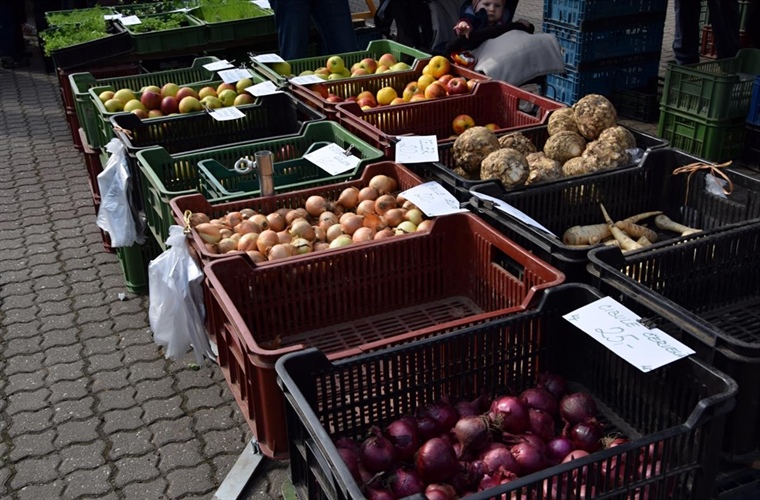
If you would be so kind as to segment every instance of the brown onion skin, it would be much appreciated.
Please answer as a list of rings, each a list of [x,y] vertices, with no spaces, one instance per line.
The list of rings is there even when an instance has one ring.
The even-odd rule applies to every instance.
[[[381,196],[375,201],[374,210],[378,215],[384,215],[388,211],[396,207],[396,202],[394,197],[390,195],[386,194]]]
[[[267,219],[269,226],[268,228],[274,230],[276,233],[285,229],[286,225],[285,217],[280,214],[276,212],[274,212],[268,215],[267,214]]]
[[[360,190],[358,200],[360,202],[367,200],[375,201],[379,197],[379,193],[373,188],[368,186]]]
[[[356,214],[361,215],[365,215],[371,213],[376,213],[375,208],[375,201],[371,200],[365,200],[360,202],[356,210]]]
[[[305,203],[305,208],[308,213],[313,217],[317,217],[323,212],[327,211],[328,204],[324,197],[320,196],[313,195],[308,198]]]
[[[394,236],[394,233],[392,229],[388,228],[384,228],[376,233],[374,239],[377,240],[383,239]]]
[[[343,190],[338,198],[337,203],[338,204],[346,209],[351,210],[355,209],[359,201],[359,190],[355,187],[350,187]]]

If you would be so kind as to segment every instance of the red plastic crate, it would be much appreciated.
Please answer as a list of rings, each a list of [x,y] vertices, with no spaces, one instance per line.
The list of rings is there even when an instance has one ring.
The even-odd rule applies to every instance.
[[[422,70],[428,61],[424,61],[425,64],[417,63],[411,72],[388,72],[369,77],[334,80],[327,80],[323,84],[307,85],[291,84],[291,90],[296,97],[310,106],[325,114],[328,119],[337,120],[338,112],[336,108],[338,103],[330,102],[314,89],[319,85],[325,88],[327,92],[336,95],[342,99],[352,96],[357,96],[360,92],[369,91],[375,96],[378,90],[385,87],[393,87],[400,98],[407,84],[418,80],[422,75]],[[490,77],[472,70],[451,64],[450,74],[457,77],[463,77],[468,80],[485,81],[491,81]]]
[[[101,198],[97,181],[97,175],[103,171],[99,148],[91,148],[87,142],[82,128],[79,128],[77,133],[83,146],[82,151],[85,160],[85,164],[88,172],[88,181],[90,186],[90,190],[92,195],[95,214],[97,217],[101,202]],[[114,253],[115,249],[111,247],[111,242],[108,233],[100,229],[105,252]]]
[[[219,352],[218,361],[246,419],[265,455],[280,458],[287,456],[288,448],[283,396],[277,385],[274,364],[282,355],[312,347],[320,348],[330,359],[339,359],[437,335],[443,332],[525,310],[548,288],[563,283],[564,275],[495,231],[472,214],[465,213],[436,218],[429,232],[395,237],[258,265],[241,256],[219,259],[205,266],[208,287],[206,309]]]
[[[700,54],[704,57],[715,59],[717,56],[717,50],[711,25],[707,25],[702,27],[701,47]],[[751,38],[747,32],[748,31],[740,31],[739,35],[740,49],[752,47],[752,43]]]
[[[68,107],[65,111],[67,124],[69,128],[72,137],[72,141],[76,150],[81,151],[83,150],[82,138],[80,135],[80,125],[75,109],[68,109]]]
[[[337,104],[338,121],[351,132],[356,134],[383,150],[387,157],[393,158],[395,153],[395,137],[401,135],[436,135],[440,141],[449,139],[454,133],[452,123],[456,115],[469,114],[477,125],[495,124],[499,127],[497,131],[514,131],[544,123],[551,111],[566,105],[526,91],[507,83],[495,81],[479,82],[472,93],[393,106],[378,107],[365,112],[354,102]],[[530,109],[529,113],[522,109]]]
[[[223,216],[230,212],[249,208],[264,214],[268,214],[282,208],[294,208],[303,207],[310,196],[317,195],[332,201],[337,200],[341,192],[348,187],[354,186],[360,189],[369,185],[370,179],[376,175],[386,175],[393,178],[397,181],[400,190],[405,190],[422,183],[421,179],[402,165],[391,162],[382,162],[368,165],[359,179],[325,186],[314,187],[273,196],[226,202],[212,205],[202,194],[198,193],[176,197],[170,201],[175,220],[178,225],[184,226],[184,213],[188,210],[193,213],[201,212],[213,219]],[[193,229],[190,234],[190,243],[203,263],[235,255],[245,255],[242,251],[224,254],[214,254],[209,252],[197,232]]]

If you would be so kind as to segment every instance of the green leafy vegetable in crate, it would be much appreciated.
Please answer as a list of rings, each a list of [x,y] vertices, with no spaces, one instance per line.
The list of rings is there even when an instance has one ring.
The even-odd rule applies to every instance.
[[[271,14],[271,11],[263,9],[257,5],[247,1],[239,0],[201,0],[200,5],[200,16],[207,22],[213,23],[218,22],[231,21],[239,19],[253,18]]]
[[[49,26],[57,26],[73,24],[100,25],[105,29],[104,15],[110,14],[109,10],[98,7],[87,9],[80,9],[56,12],[56,11],[45,13]]]
[[[189,25],[187,18],[184,14],[174,13],[141,18],[141,23],[139,24],[129,26],[128,29],[135,33],[143,33],[180,28]]]
[[[50,56],[53,51],[57,50],[109,36],[105,23],[102,19],[97,23],[90,21],[82,23],[57,26],[41,32],[40,35],[44,43],[45,55]]]
[[[124,6],[115,9],[122,15],[134,15],[141,18],[145,16],[170,12],[175,11],[182,6],[177,1],[177,5],[171,2],[156,2],[154,3],[150,3],[134,5]]]

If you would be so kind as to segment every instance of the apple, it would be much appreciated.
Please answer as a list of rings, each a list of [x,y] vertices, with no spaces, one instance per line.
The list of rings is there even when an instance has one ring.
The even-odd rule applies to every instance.
[[[329,76],[329,74],[325,75],[327,74],[319,73],[315,73],[315,77],[316,76],[324,80],[327,80]]]
[[[329,76],[330,72],[331,74],[330,70],[325,67],[321,67],[314,71],[314,74],[319,76],[320,75]]]
[[[151,109],[148,113],[148,117],[150,118],[154,118],[163,116],[163,113],[158,109]]]
[[[423,75],[430,75],[431,69],[430,65],[428,64],[424,66],[422,72]]]
[[[451,78],[446,85],[446,89],[449,95],[465,94],[469,92],[469,88],[466,81],[462,78],[457,77],[455,78]]]
[[[216,88],[217,96],[219,96],[223,90],[230,90],[235,91],[235,86],[229,83],[222,83]]]
[[[183,87],[178,90],[175,96],[177,100],[181,102],[184,98],[189,96],[194,97],[197,101],[198,96],[194,89],[187,87]]]
[[[252,104],[255,102],[255,98],[251,95],[247,93],[243,92],[243,93],[238,94],[234,100],[233,105],[235,106],[239,106],[243,105]]]
[[[164,115],[169,115],[173,113],[177,113],[178,111],[179,101],[173,96],[167,96],[162,99],[160,108]]]
[[[149,91],[153,92],[157,94],[161,94],[161,90],[162,89],[157,86],[153,85],[149,85],[144,87],[139,91],[145,93],[143,92]]]
[[[345,64],[343,60],[340,56],[332,56],[327,59],[325,67],[332,73],[342,73],[345,68]]]
[[[338,103],[343,102],[343,99],[336,95],[330,95],[325,99],[329,102],[334,103]]]
[[[387,86],[380,89],[377,93],[376,100],[379,105],[387,105],[391,103],[391,102],[399,96],[396,91],[393,87]]]
[[[137,109],[141,109],[147,112],[146,108],[140,101],[136,99],[132,99],[124,105],[124,111],[127,112],[131,112]]]
[[[395,97],[390,103],[391,106],[395,105],[402,104],[406,103],[407,101],[400,97]]]
[[[390,70],[391,69],[387,66],[383,65],[379,65],[376,70],[375,73],[375,74],[379,74],[384,73]]]
[[[139,108],[132,111],[133,114],[142,120],[142,119],[146,119],[149,118],[149,114],[144,110]]]
[[[120,89],[115,93],[113,98],[121,101],[125,103],[135,99],[134,93],[129,89]]]
[[[176,96],[177,92],[179,91],[179,87],[177,84],[173,83],[166,83],[161,89],[161,95],[164,97],[172,96]]]
[[[251,78],[243,78],[236,83],[235,88],[236,92],[239,94],[244,92],[246,88],[247,88],[253,85],[253,82]]]
[[[179,104],[178,109],[180,113],[188,113],[193,112],[202,111],[202,107],[199,100],[195,97],[189,95],[180,100]]]
[[[450,63],[446,57],[438,55],[433,57],[432,57],[428,64],[430,68],[430,74],[437,79],[446,74],[450,72],[451,67]]]
[[[429,85],[425,89],[424,94],[426,98],[431,99],[443,97],[446,95],[446,87],[439,82],[435,81]]]
[[[105,102],[109,100],[114,98],[115,93],[112,91],[105,91],[101,93],[100,93],[98,97],[99,97],[100,101],[105,104]]]
[[[362,99],[366,98],[371,100],[373,106],[376,106],[377,104],[375,97],[373,93],[369,91],[362,91],[356,96],[357,100],[357,102]]]
[[[355,63],[351,66],[350,71],[352,73],[358,69],[363,69],[362,65],[361,67],[361,62],[356,62],[358,63]]]
[[[372,110],[373,108],[371,106],[367,105],[361,107],[362,111],[366,112]]]
[[[154,92],[150,90],[145,90],[142,94],[140,98],[140,102],[149,110],[158,110],[160,107],[162,99],[159,93]]]
[[[493,123],[489,123],[485,125],[484,126],[484,127],[492,131],[495,131],[499,129],[500,128],[497,124]]]
[[[199,101],[207,108],[212,109],[217,109],[223,107],[222,101],[218,97],[209,95]]]
[[[467,81],[467,85],[470,92],[472,92],[475,87],[477,82],[475,79],[472,79]]]
[[[303,70],[299,75],[300,76],[314,75],[314,71],[308,70]]]
[[[273,71],[283,76],[288,76],[292,74],[291,65],[287,62],[276,62],[278,63],[273,63],[269,66]]]
[[[357,104],[363,109],[366,107],[372,108],[378,105],[374,98],[364,97],[357,100]]]
[[[437,80],[445,85],[452,79],[454,78],[454,75],[448,74],[449,73],[445,74],[439,78]]]
[[[390,66],[390,70],[393,71],[403,71],[411,69],[409,65],[403,62],[397,62],[397,63]]]
[[[197,94],[199,99],[202,100],[206,97],[211,96],[215,97],[217,96],[217,92],[215,88],[208,86],[206,86],[199,90]]]
[[[424,91],[429,85],[435,81],[436,81],[434,77],[428,74],[429,75],[422,75],[417,81],[418,86],[423,93]]]
[[[367,70],[363,68],[359,68],[355,70],[351,73],[351,77],[364,76],[369,74]]]
[[[329,80],[338,80],[343,79],[346,77],[341,73],[332,73],[326,78]]]
[[[470,128],[476,125],[472,117],[466,114],[460,114],[453,120],[452,125],[453,129],[456,134],[460,134],[469,128]]]
[[[357,97],[355,96],[350,96],[346,98],[345,97],[344,102],[355,102],[357,101]]]
[[[417,82],[410,82],[406,87],[402,95],[403,99],[408,102],[415,94],[419,94],[424,92],[419,86]]]
[[[370,74],[374,74],[376,71],[379,65],[373,58],[368,57],[361,60],[359,64],[363,68]]]
[[[389,53],[384,53],[377,61],[378,66],[385,66],[389,68],[398,62],[396,58],[393,54]]]
[[[318,94],[323,98],[327,98],[329,95],[328,89],[326,84],[315,84],[310,87],[312,91],[313,91]]]
[[[116,99],[108,99],[104,104],[105,109],[109,112],[113,113],[123,111],[124,107],[124,103],[120,100]]]
[[[425,94],[416,94],[412,96],[409,102],[416,102],[426,100],[428,99],[423,95]]]
[[[224,107],[232,106],[237,96],[237,94],[234,90],[230,89],[225,89],[220,93],[218,94],[218,98],[221,102]]]
[[[344,67],[342,71],[339,73],[341,74],[345,77],[350,77],[351,75],[351,73],[349,69]]]

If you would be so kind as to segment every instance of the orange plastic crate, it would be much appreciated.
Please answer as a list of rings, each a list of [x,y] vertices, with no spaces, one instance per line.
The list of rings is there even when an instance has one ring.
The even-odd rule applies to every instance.
[[[288,451],[283,395],[277,385],[274,364],[282,355],[315,346],[332,359],[340,359],[440,334],[447,331],[525,310],[548,288],[563,283],[564,275],[495,231],[473,214],[463,213],[436,218],[429,232],[395,237],[257,265],[241,255],[220,259],[204,266],[209,288],[206,303],[212,337],[216,339],[219,351],[218,361],[243,413],[266,456],[284,458]]]
[[[365,112],[354,102],[337,104],[339,123],[348,129],[382,150],[388,157],[393,158],[395,154],[395,137],[402,135],[436,135],[439,141],[450,139],[453,134],[452,121],[460,114],[469,114],[477,125],[496,124],[499,131],[514,131],[544,123],[552,111],[566,105],[526,91],[504,82],[487,81],[478,83],[472,93],[392,106],[377,107]]]

